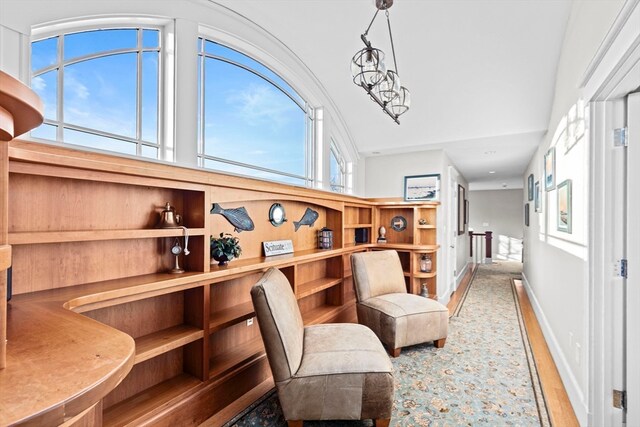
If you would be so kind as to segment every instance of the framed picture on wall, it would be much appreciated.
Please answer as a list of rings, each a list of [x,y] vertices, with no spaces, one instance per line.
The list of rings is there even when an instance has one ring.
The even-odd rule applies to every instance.
[[[528,200],[531,201],[534,199],[534,175],[532,174],[531,173],[528,177]]]
[[[439,201],[440,189],[440,174],[429,174],[431,175],[426,175],[404,176],[404,201]]]
[[[457,233],[459,235],[464,234],[465,230],[465,189],[462,185],[458,185],[458,207],[457,224],[458,222]]]
[[[525,226],[529,226],[529,203],[526,203],[524,207],[524,220]]]
[[[566,180],[558,185],[557,192],[557,204],[558,208],[557,217],[557,230],[563,232],[572,233],[572,180]]]
[[[468,225],[469,223],[469,199],[465,200],[465,225]]]
[[[542,212],[541,201],[541,191],[540,182],[536,180],[535,184],[534,197],[534,202],[535,212]]]
[[[551,147],[547,152],[544,157],[544,172],[545,190],[548,191],[555,189],[555,147]]]

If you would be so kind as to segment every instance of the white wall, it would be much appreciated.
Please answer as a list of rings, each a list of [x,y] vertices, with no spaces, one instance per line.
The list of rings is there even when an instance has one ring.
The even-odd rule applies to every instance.
[[[492,252],[493,259],[518,261],[522,261],[522,244],[524,221],[522,190],[508,189],[510,190],[494,190],[470,191],[468,195],[469,205],[469,226],[474,232],[481,233],[488,231],[493,231]],[[530,215],[533,211],[533,206],[531,202]]]
[[[443,150],[433,150],[407,153],[366,157],[365,162],[365,197],[373,197],[404,198],[404,177],[411,175],[431,174],[440,173],[440,206],[437,213],[438,217],[438,229],[437,238],[441,248],[438,254],[438,296],[440,301],[446,303],[457,284],[450,285],[451,280],[447,275],[449,258],[446,238],[448,233],[453,232],[458,228],[456,223],[451,224],[448,220],[449,193],[447,189],[449,174],[449,166],[455,166]],[[464,234],[456,237],[456,271],[455,275],[461,277],[467,265],[469,249],[467,236]],[[468,183],[461,174],[458,178],[458,182],[468,191]]]
[[[543,182],[543,157],[551,145],[556,145],[556,184],[567,178],[573,179],[573,232],[569,234],[557,231],[556,190],[547,192],[542,189],[542,213],[531,212],[531,226],[525,229],[524,241],[525,245],[524,271],[525,283],[564,384],[581,425],[587,425],[589,393],[588,362],[589,333],[588,314],[589,310],[587,270],[588,181],[589,175],[588,136],[567,152],[561,136],[555,132],[564,117],[580,97],[580,87],[584,73],[624,2],[620,0],[605,1],[578,1],[573,3],[558,68],[553,106],[547,133],[523,176],[525,183],[528,175],[533,173],[536,181]],[[526,198],[526,185],[521,199]]]

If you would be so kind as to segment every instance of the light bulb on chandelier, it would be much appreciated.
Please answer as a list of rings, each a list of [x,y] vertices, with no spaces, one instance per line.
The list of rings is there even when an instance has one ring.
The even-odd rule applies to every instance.
[[[361,38],[366,47],[358,51],[351,60],[351,70],[354,83],[362,88],[370,95],[371,99],[380,105],[385,113],[389,115],[396,123],[400,123],[398,117],[410,109],[410,94],[407,88],[401,86],[395,54],[388,9],[393,5],[393,0],[376,0],[377,9],[371,22]],[[380,10],[384,10],[387,19],[390,41],[393,55],[394,69],[388,69],[384,63],[385,54],[379,49],[373,47],[367,38],[368,33]]]

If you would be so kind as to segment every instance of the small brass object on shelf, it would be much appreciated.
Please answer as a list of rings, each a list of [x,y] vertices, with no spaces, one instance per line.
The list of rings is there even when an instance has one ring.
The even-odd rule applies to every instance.
[[[156,228],[179,228],[181,220],[182,219],[180,215],[176,213],[174,208],[173,208],[168,201],[160,215],[160,220]]]

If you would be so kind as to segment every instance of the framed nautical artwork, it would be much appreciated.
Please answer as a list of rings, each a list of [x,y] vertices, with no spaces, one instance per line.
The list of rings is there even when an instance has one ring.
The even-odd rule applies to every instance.
[[[548,191],[555,189],[555,147],[551,147],[547,152],[544,157],[544,174],[545,190]]]
[[[566,180],[558,185],[557,190],[557,230],[563,232],[572,233],[572,180]]]
[[[431,174],[425,175],[404,176],[404,201],[439,201],[440,191],[440,174]]]

